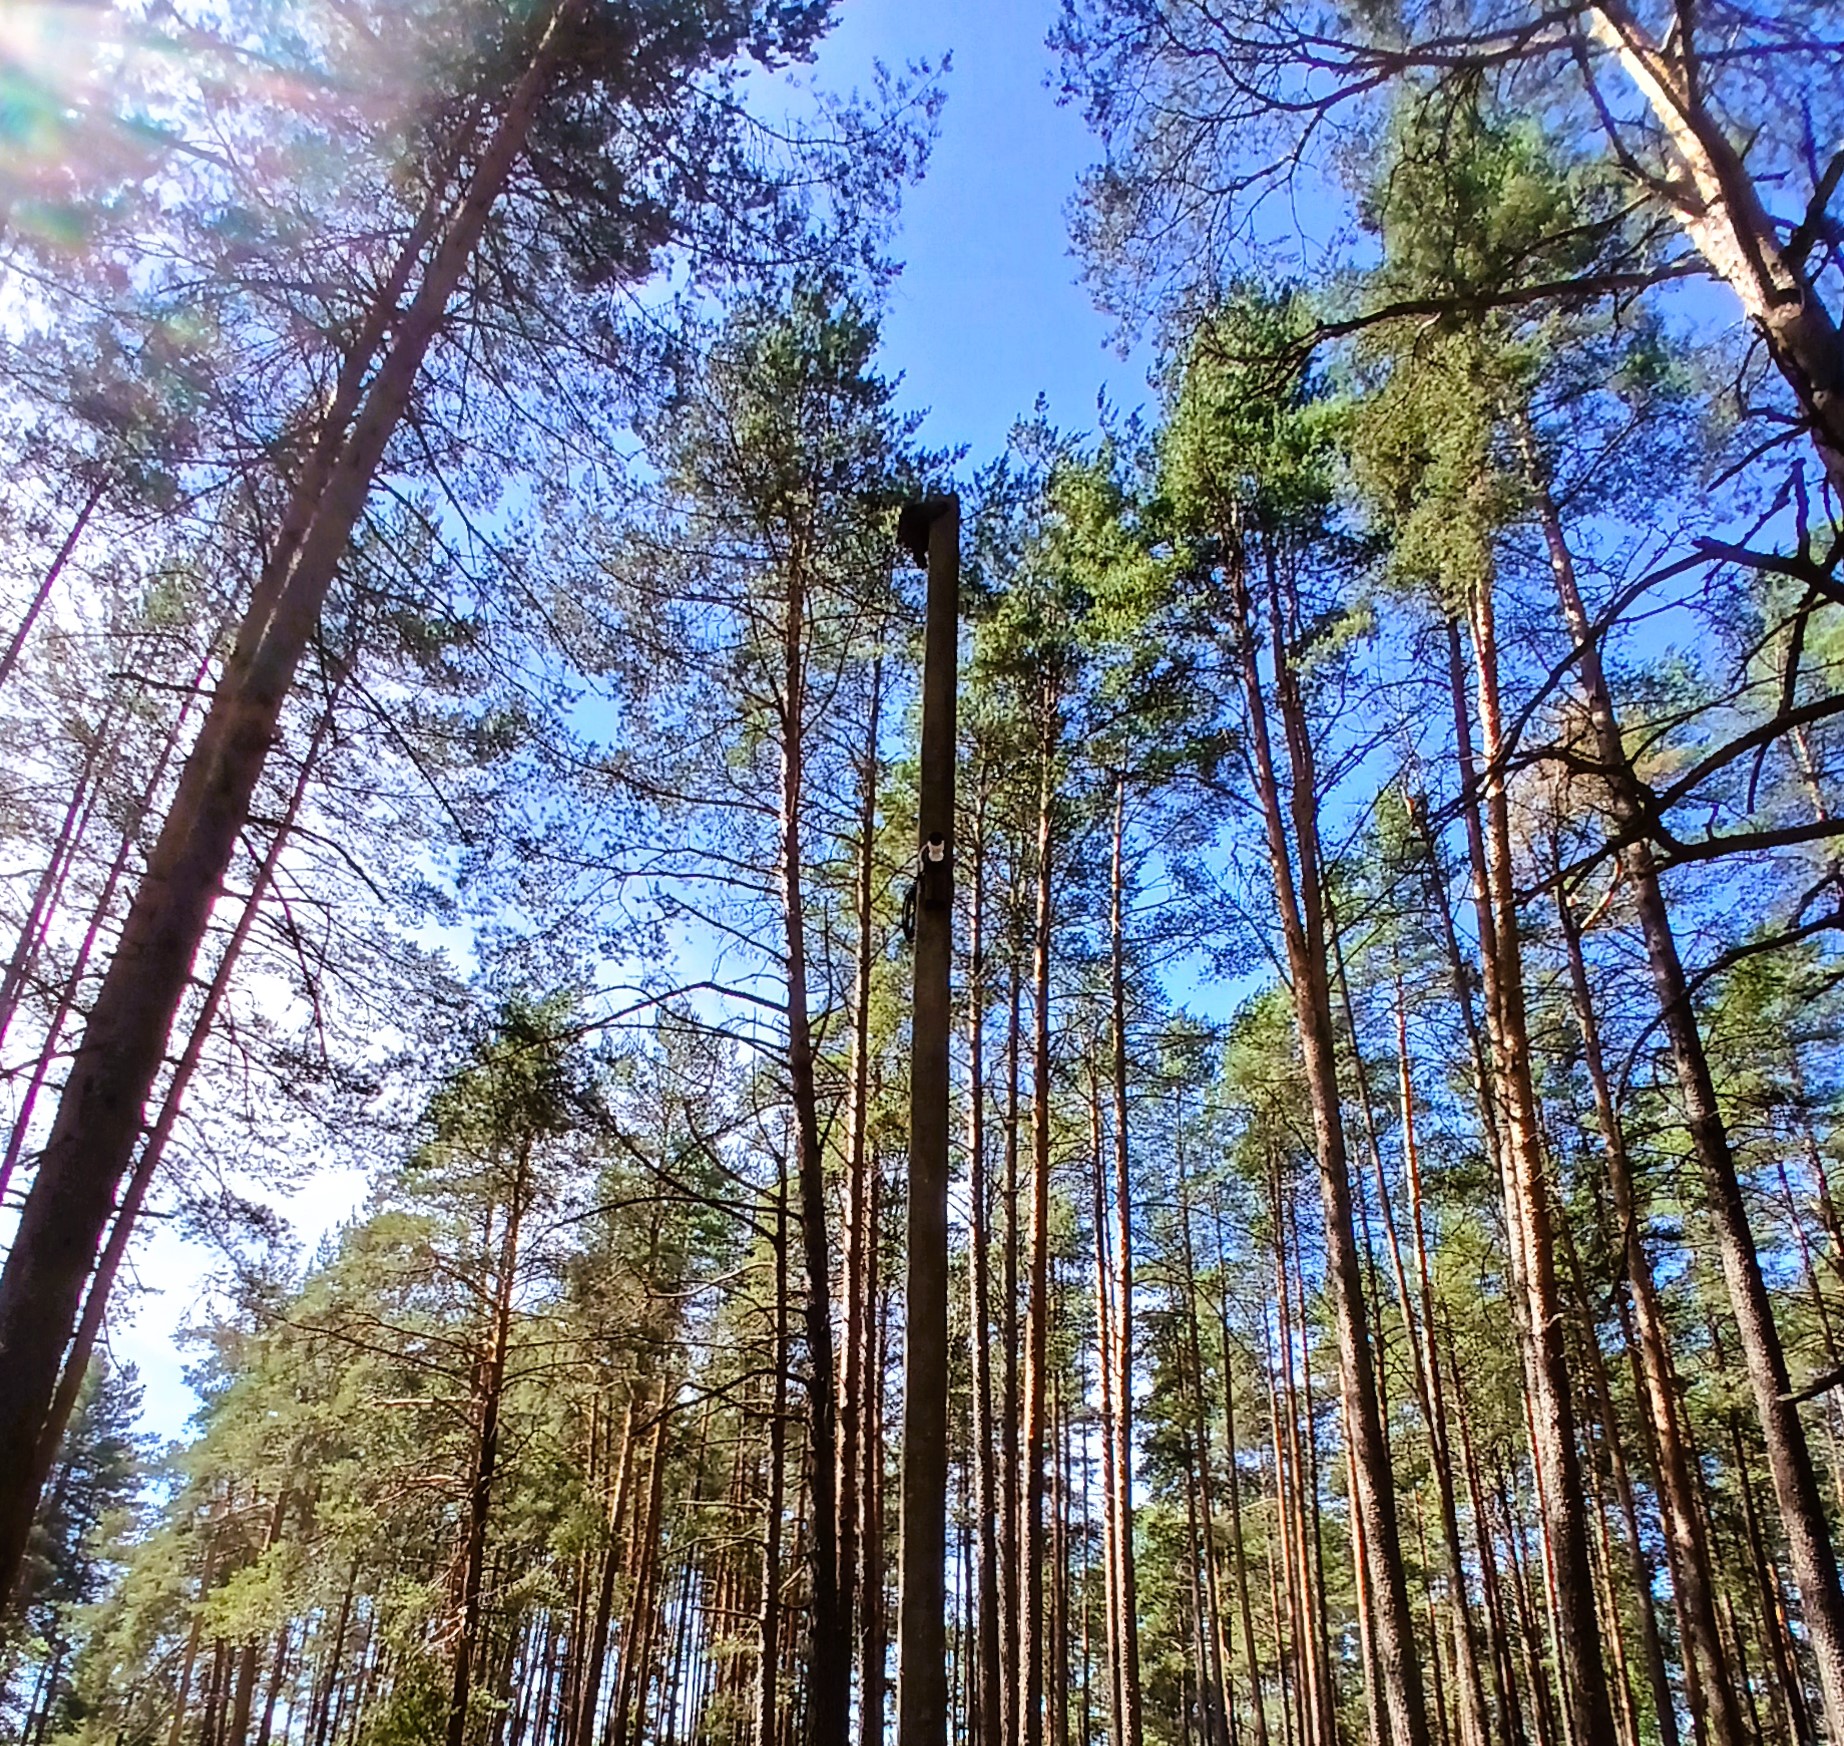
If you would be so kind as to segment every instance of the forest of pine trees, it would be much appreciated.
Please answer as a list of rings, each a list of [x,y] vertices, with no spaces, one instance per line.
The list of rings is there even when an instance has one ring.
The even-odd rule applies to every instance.
[[[1146,405],[1072,428],[1023,405],[1003,453],[930,447],[883,334],[903,244],[901,204],[955,113],[946,65],[830,82],[831,0],[37,0],[0,11],[0,1741],[37,1746],[944,1746],[897,1731],[906,1363],[905,1303],[923,575],[895,535],[902,505],[953,490],[962,532],[953,920],[946,1588],[947,1737],[965,1746],[1844,1746],[1844,6],[1837,0],[1064,0],[1036,25],[1096,167],[1068,200],[1075,273],[1152,368]],[[197,1411],[168,1445],[122,1344],[153,1272],[200,1269],[178,1343]]]

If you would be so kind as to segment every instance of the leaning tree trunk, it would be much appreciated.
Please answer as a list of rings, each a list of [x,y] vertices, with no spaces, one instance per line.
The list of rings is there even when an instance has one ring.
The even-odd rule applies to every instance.
[[[38,586],[13,635],[0,655],[0,689],[4,685],[17,663],[35,624],[48,602],[106,491],[108,481],[102,480],[93,485],[74,519],[73,524],[42,576]]]
[[[1766,207],[1752,173],[1702,89],[1693,46],[1674,23],[1662,42],[1655,42],[1623,0],[1594,0],[1587,17],[1594,38],[1610,51],[1649,106],[1664,140],[1685,174],[1662,186],[1687,235],[1714,271],[1730,286],[1795,398],[1833,488],[1844,495],[1844,337],[1822,299],[1807,262],[1818,235],[1789,245]]]
[[[76,1403],[99,1334],[113,1286],[138,1217],[183,1108],[184,1099],[214,1028],[237,962],[255,922],[294,824],[325,734],[332,721],[330,709],[324,712],[302,762],[295,787],[252,883],[163,1096],[160,1111],[135,1164],[90,1281],[79,1319],[41,1436],[36,1488],[42,1490]]]
[[[36,1503],[36,1452],[85,1283],[134,1149],[171,1027],[299,664],[427,355],[525,143],[550,82],[568,25],[587,0],[562,0],[477,163],[466,193],[429,260],[415,295],[395,322],[387,350],[310,507],[300,510],[300,541],[265,573],[180,781],[92,1008],[0,1280],[0,1594],[16,1582]]]

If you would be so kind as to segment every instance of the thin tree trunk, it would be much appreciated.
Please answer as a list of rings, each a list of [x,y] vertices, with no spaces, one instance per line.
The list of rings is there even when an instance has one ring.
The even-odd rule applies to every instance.
[[[1540,1635],[1534,1617],[1535,1611],[1522,1526],[1514,1509],[1507,1480],[1501,1470],[1497,1478],[1496,1495],[1508,1565],[1507,1573],[1512,1595],[1512,1614],[1517,1630],[1517,1640],[1522,1649],[1538,1746],[1554,1746],[1558,1738],[1557,1713]],[[1541,1539],[1541,1520],[1537,1525]]]
[[[1069,1746],[1068,1520],[1069,1494],[1067,1463],[1067,1417],[1062,1388],[1062,1367],[1056,1364],[1051,1373],[1050,1430],[1050,1575],[1047,1696],[1051,1710],[1047,1733],[1053,1746]]]
[[[0,656],[0,688],[4,685],[19,660],[22,650],[106,491],[106,483],[100,482],[94,485],[82,504],[64,541],[48,566],[14,634]]]
[[[602,1559],[593,1618],[583,1652],[578,1680],[579,1693],[574,1705],[574,1726],[569,1736],[577,1746],[594,1746],[594,1722],[600,1699],[621,1546],[621,1536],[634,1467],[636,1392],[629,1391],[620,1438],[620,1453],[609,1489],[604,1522],[606,1541]]]
[[[1043,1696],[1046,1673],[1044,1566],[1048,1373],[1050,1168],[1051,1113],[1050,998],[1054,776],[1055,710],[1047,705],[1040,760],[1036,854],[1036,901],[1033,940],[1033,1042],[1031,1211],[1023,1389],[1024,1457],[1021,1563],[1023,1588],[1018,1657],[1022,1746],[1044,1746]]]
[[[1678,1734],[1673,1697],[1656,1617],[1654,1593],[1655,1573],[1640,1532],[1637,1504],[1622,1444],[1621,1433],[1581,1265],[1566,1219],[1559,1215],[1558,1224],[1569,1266],[1584,1356],[1624,1532],[1624,1545],[1641,1631],[1641,1644],[1662,1746],[1677,1746]],[[1609,1613],[1610,1639],[1618,1629],[1617,1609]],[[1608,1563],[1609,1604],[1613,1605],[1611,1561]],[[1616,1649],[1616,1660],[1623,1659],[1623,1651]],[[1607,1535],[1603,1510],[1602,1534]],[[1636,1739],[1637,1723],[1631,1725]]]
[[[1331,1664],[1329,1624],[1324,1566],[1317,1414],[1311,1364],[1311,1336],[1304,1276],[1304,1247],[1300,1235],[1296,1205],[1290,1198],[1286,1211],[1295,1263],[1291,1276],[1297,1299],[1300,1363],[1299,1398],[1304,1404],[1303,1415],[1293,1400],[1291,1358],[1288,1372],[1290,1429],[1303,1425],[1303,1446],[1296,1448],[1303,1480],[1300,1490],[1302,1513],[1300,1527],[1303,1591],[1311,1608],[1313,1675],[1320,1737],[1325,1746],[1337,1746],[1336,1694]],[[1379,1421],[1383,1421],[1379,1380]]]
[[[862,1629],[860,1746],[881,1746],[884,1739],[887,1635],[885,1562],[884,1471],[884,1382],[888,1351],[887,1299],[874,1291],[875,1347],[869,1374],[870,1415],[865,1454]],[[873,1171],[869,1254],[875,1258],[880,1254],[882,1175]]]
[[[280,1691],[287,1669],[290,1644],[290,1626],[285,1624],[277,1634],[275,1651],[266,1685],[264,1706],[258,1727],[256,1746],[269,1746],[273,1731],[274,1715]]]
[[[1270,1156],[1270,1197],[1279,1361],[1277,1378],[1276,1435],[1285,1452],[1291,1485],[1287,1494],[1286,1541],[1290,1556],[1285,1568],[1292,1643],[1296,1665],[1302,1746],[1332,1746],[1322,1738],[1323,1710],[1320,1702],[1317,1633],[1311,1626],[1316,1610],[1311,1558],[1307,1542],[1307,1496],[1310,1486],[1300,1435],[1292,1294],[1288,1253],[1288,1229],[1278,1156]]]
[[[1455,1417],[1479,1557],[1481,1581],[1492,1642],[1495,1695],[1504,1738],[1514,1746],[1523,1746],[1528,1737],[1518,1692],[1508,1621],[1479,1462],[1472,1437],[1470,1414],[1456,1356],[1449,1343],[1448,1359],[1456,1409]]]
[[[637,1746],[645,1739],[661,1609],[662,1543],[661,1539],[666,1463],[665,1437],[670,1416],[663,1410],[656,1416],[650,1453],[647,1503],[638,1541],[640,1555],[609,1731],[610,1746]]]
[[[179,1746],[201,1639],[203,1616],[202,1603],[210,1591],[215,1567],[214,1549],[208,1544],[201,1573],[199,1595],[192,1608],[171,1720],[167,1735],[167,1746]],[[342,1609],[342,1630],[344,1614]]]
[[[1202,1354],[1196,1308],[1196,1270],[1191,1228],[1191,1206],[1181,1144],[1176,1153],[1179,1234],[1184,1300],[1183,1332],[1186,1340],[1193,1393],[1192,1439],[1195,1451],[1203,1579],[1204,1616],[1200,1624],[1206,1656],[1208,1711],[1216,1725],[1217,1738],[1226,1740],[1230,1685],[1214,1526],[1215,1504]]]
[[[1201,1746],[1221,1746],[1227,1736],[1223,1703],[1224,1687],[1206,1587],[1210,1556],[1204,1524],[1206,1514],[1200,1493],[1207,1453],[1197,1438],[1194,1414],[1193,1423],[1184,1427],[1186,1503],[1188,1532],[1186,1566],[1193,1642],[1192,1673],[1195,1689],[1198,1730]]]
[[[1270,1413],[1270,1441],[1274,1464],[1274,1523],[1268,1559],[1268,1572],[1277,1676],[1282,1708],[1282,1737],[1285,1746],[1305,1741],[1305,1717],[1301,1716],[1297,1734],[1295,1724],[1299,1686],[1297,1599],[1292,1578],[1293,1507],[1290,1495],[1287,1444],[1282,1432],[1279,1376],[1274,1355],[1264,1350]],[[1280,1573],[1285,1573],[1286,1606],[1283,1612]],[[1267,1335],[1264,1323],[1264,1349]]]
[[[783,1162],[775,1206],[773,1344],[773,1378],[767,1460],[767,1484],[759,1629],[759,1657],[754,1746],[778,1746],[779,1697],[778,1679],[781,1626],[781,1557],[787,1402],[788,1204],[786,1170]]]
[[[802,561],[798,555],[787,564],[783,625],[782,719],[781,866],[786,981],[787,1060],[798,1149],[797,1187],[806,1278],[803,1323],[807,1355],[808,1432],[806,1457],[812,1583],[806,1737],[810,1746],[847,1746],[851,1652],[850,1607],[839,1591],[836,1374],[833,1347],[826,1174],[809,1003],[804,877],[807,601]]]
[[[1018,1306],[1020,1250],[1019,1186],[1022,960],[1018,905],[1014,891],[1008,977],[1004,1158],[1005,1244],[1003,1255],[1003,1298],[1004,1374],[1003,1378],[1000,1596],[1002,1669],[1004,1689],[1002,1746],[1022,1746],[1022,1678],[1020,1670],[1020,1621],[1023,1586],[1020,1564],[1023,1486],[1020,1441],[1021,1375]]]
[[[1003,1669],[1000,1645],[1000,1548],[991,1353],[990,1196],[986,1161],[984,1031],[986,992],[984,949],[985,894],[984,789],[979,790],[969,848],[971,876],[967,994],[968,1094],[970,1350],[973,1383],[973,1453],[977,1545],[976,1654],[981,1746],[1001,1746],[1003,1735]]]
[[[464,1746],[480,1618],[485,1553],[499,1454],[499,1424],[509,1350],[521,1228],[530,1160],[529,1140],[521,1143],[506,1206],[506,1221],[500,1248],[488,1348],[480,1360],[476,1400],[477,1430],[469,1486],[459,1603],[459,1628],[456,1635],[446,1727],[446,1746]]]
[[[846,1301],[840,1403],[837,1492],[839,1595],[847,1614],[842,1627],[850,1641],[849,1607],[858,1590],[860,1479],[864,1433],[865,1326],[868,1310],[865,1240],[868,1217],[868,1129],[870,1100],[872,975],[877,952],[874,911],[880,727],[883,671],[882,656],[873,660],[860,767],[859,831],[855,885],[855,940],[849,1132],[846,1165],[846,1204],[843,1268]]]
[[[1124,850],[1125,778],[1117,778],[1111,842],[1109,922],[1115,1212],[1114,1369],[1115,1374],[1113,1492],[1108,1508],[1115,1524],[1113,1549],[1117,1567],[1116,1602],[1119,1612],[1123,1746],[1141,1746],[1143,1736],[1137,1590],[1133,1522],[1133,1298],[1132,1189],[1130,1171]]]
[[[1406,1003],[1399,978],[1395,993],[1400,1128],[1420,1318],[1420,1339],[1416,1346],[1421,1378],[1420,1392],[1427,1418],[1455,1628],[1463,1732],[1471,1746],[1485,1746],[1492,1736],[1470,1600],[1460,1528],[1444,1386],[1436,1349],[1434,1294],[1423,1219],[1416,1097],[1407,1029]],[[1391,1200],[1386,1182],[1379,1175],[1379,1196],[1386,1210]],[[1392,1249],[1397,1245],[1392,1220],[1390,1231]]]
[[[1233,1355],[1231,1346],[1227,1271],[1222,1258],[1222,1237],[1219,1206],[1218,1240],[1220,1280],[1219,1319],[1222,1359],[1227,1473],[1226,1487],[1230,1519],[1231,1545],[1238,1611],[1248,1668],[1255,1746],[1268,1746],[1268,1731],[1247,1570],[1247,1564],[1241,1512],[1239,1454],[1235,1414]]]
[[[1097,1391],[1101,1438],[1101,1471],[1103,1494],[1103,1562],[1107,1656],[1111,1699],[1109,1718],[1111,1746],[1123,1746],[1125,1708],[1122,1691],[1124,1664],[1121,1639],[1120,1568],[1114,1541],[1118,1533],[1114,1473],[1117,1444],[1114,1432],[1114,1370],[1116,1359],[1115,1321],[1111,1301],[1111,1270],[1108,1257],[1108,1203],[1102,1129],[1102,1110],[1099,1079],[1091,1064],[1091,1157],[1096,1321],[1097,1325]]]
[[[1361,1515],[1352,1514],[1350,1539],[1353,1585],[1359,1631],[1359,1651],[1365,1703],[1366,1735],[1369,1746],[1382,1746],[1382,1731],[1385,1726],[1377,1690],[1375,1654],[1371,1616],[1371,1586],[1367,1564],[1367,1551],[1363,1540]],[[1447,1746],[1437,1656],[1432,1670],[1434,1674],[1432,1697],[1441,1746]],[[1355,1488],[1355,1469],[1351,1457],[1351,1442],[1347,1428],[1345,1432],[1347,1487]]]
[[[0,1042],[8,1035],[26,986],[33,973],[52,916],[56,912],[70,867],[121,747],[118,725],[123,703],[118,697],[105,709],[89,745],[53,841],[45,866],[41,869],[4,973],[0,975]]]
[[[1811,1746],[1813,1727],[1790,1633],[1787,1629],[1777,1573],[1769,1555],[1756,1504],[1751,1468],[1744,1450],[1737,1415],[1729,1415],[1730,1445],[1734,1454],[1745,1536],[1755,1577],[1765,1644],[1786,1713],[1790,1739],[1802,1746]]]

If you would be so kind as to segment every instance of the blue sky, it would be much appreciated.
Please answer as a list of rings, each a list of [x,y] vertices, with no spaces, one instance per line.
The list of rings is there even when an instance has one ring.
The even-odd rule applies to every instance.
[[[976,465],[1000,449],[1013,419],[1028,414],[1041,391],[1055,420],[1068,427],[1092,426],[1098,391],[1128,409],[1146,397],[1146,357],[1121,358],[1108,346],[1112,323],[1093,308],[1069,250],[1064,208],[1095,148],[1078,111],[1059,107],[1045,81],[1055,66],[1044,40],[1056,16],[1056,0],[953,0],[921,7],[909,0],[843,0],[836,30],[821,46],[813,77],[831,89],[866,83],[874,59],[894,67],[952,52],[940,137],[925,182],[906,196],[898,254],[906,262],[885,322],[885,368],[903,374],[905,403],[931,412],[924,438],[935,447],[969,446]]]

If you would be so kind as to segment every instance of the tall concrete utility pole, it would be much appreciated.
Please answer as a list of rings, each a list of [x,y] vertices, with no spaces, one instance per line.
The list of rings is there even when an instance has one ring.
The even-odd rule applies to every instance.
[[[959,503],[948,494],[905,506],[898,523],[898,540],[927,570],[918,809],[918,859],[914,899],[912,1039],[897,1712],[897,1746],[946,1746],[947,1718],[945,1553],[948,1458],[948,1288],[949,1064],[959,563]]]

